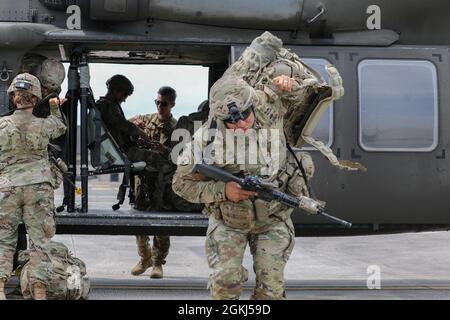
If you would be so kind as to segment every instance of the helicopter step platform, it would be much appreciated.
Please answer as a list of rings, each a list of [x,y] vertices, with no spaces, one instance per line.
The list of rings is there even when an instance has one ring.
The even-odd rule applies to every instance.
[[[131,208],[114,211],[110,209],[92,209],[87,213],[73,212],[75,213],[62,212],[56,214],[57,234],[113,235],[137,235],[135,234],[186,236],[205,236],[208,224],[208,220],[206,216],[199,212],[186,213],[180,212],[149,212],[139,211]],[[353,224],[351,230],[335,224],[323,223],[305,223],[293,217],[293,222],[296,236],[317,236],[319,232],[321,236],[349,236],[393,233],[450,230],[450,225],[382,225],[377,225],[376,229],[372,224]],[[22,225],[21,230],[25,231]]]
[[[93,209],[86,213],[73,212],[75,213],[62,212],[56,214],[57,234],[92,234],[115,235],[155,234],[166,235],[178,235],[201,236],[205,236],[208,223],[207,217],[201,213],[159,212],[145,212],[132,209],[126,209],[115,211],[108,209]]]

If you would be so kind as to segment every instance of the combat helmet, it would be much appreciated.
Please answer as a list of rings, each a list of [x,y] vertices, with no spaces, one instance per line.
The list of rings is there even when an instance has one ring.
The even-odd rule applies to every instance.
[[[128,96],[129,96],[133,93],[134,89],[134,87],[130,80],[126,77],[122,75],[118,74],[117,74],[108,79],[106,83],[108,90],[109,91],[113,91],[118,90],[122,91]]]
[[[37,74],[42,86],[50,90],[55,91],[60,87],[64,80],[65,76],[65,70],[63,64],[59,61],[50,58],[43,61],[39,74]]]
[[[25,54],[25,55],[22,60],[21,67],[20,65],[19,73],[28,73],[37,76],[39,79],[39,73],[40,73],[43,62],[47,59],[46,57],[38,54],[31,53],[29,54]]]
[[[257,98],[255,90],[242,79],[237,77],[226,77],[217,81],[211,89],[210,96],[210,113],[217,119],[228,122],[235,123],[241,119],[246,119],[246,114],[251,111],[256,98]]]
[[[7,91],[8,95],[18,91],[24,91],[29,93],[35,96],[39,99],[42,99],[41,88],[40,82],[38,78],[28,73],[23,73],[17,75],[13,80]]]

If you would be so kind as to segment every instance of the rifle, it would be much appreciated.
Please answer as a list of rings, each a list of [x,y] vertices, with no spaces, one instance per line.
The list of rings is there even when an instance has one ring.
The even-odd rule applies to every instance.
[[[260,177],[254,176],[248,176],[244,178],[239,178],[228,172],[219,168],[205,164],[196,164],[191,172],[198,172],[204,176],[217,181],[230,182],[232,181],[238,183],[242,189],[255,192],[257,193],[257,197],[265,201],[270,201],[274,200],[292,208],[299,208],[311,213],[320,215],[347,228],[351,228],[352,224],[351,223],[326,213],[319,203],[313,199],[305,196],[295,197],[274,189],[274,186],[269,183],[263,181]]]
[[[169,152],[172,150],[170,148],[165,146],[159,142],[157,141],[153,141],[147,142],[140,138],[137,141],[138,146],[147,149],[152,150],[159,153],[164,153]]]
[[[73,188],[77,194],[81,194],[81,188],[76,186],[69,178],[68,175],[68,168],[66,164],[59,156],[59,154],[61,151],[60,147],[56,145],[49,143],[48,146],[49,159],[55,166],[57,170],[59,170],[63,177],[63,180],[73,187]],[[65,211],[64,210],[66,203],[66,194],[62,205],[56,208],[56,212],[61,213],[59,212]]]

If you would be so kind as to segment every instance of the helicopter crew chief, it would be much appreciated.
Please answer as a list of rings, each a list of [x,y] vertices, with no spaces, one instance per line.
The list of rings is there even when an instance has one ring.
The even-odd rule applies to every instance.
[[[106,96],[102,97],[96,102],[97,106],[101,113],[101,117],[107,129],[117,143],[122,152],[126,155],[129,160],[134,162],[143,161],[147,164],[145,171],[154,171],[155,167],[164,159],[159,152],[143,148],[138,144],[139,139],[148,144],[152,144],[151,140],[143,130],[133,123],[125,118],[121,105],[134,91],[134,87],[129,79],[122,75],[114,75],[106,82],[107,88],[107,92]]]
[[[19,224],[23,221],[30,239],[30,261],[35,267],[30,278],[33,290],[32,297],[37,300],[46,300],[46,288],[51,268],[48,249],[49,243],[55,232],[53,189],[55,181],[49,164],[47,147],[50,139],[56,139],[66,131],[59,109],[59,103],[65,102],[54,98],[49,101],[51,115],[46,118],[38,118],[33,115],[33,109],[42,98],[40,81],[35,77],[27,73],[16,76],[8,89],[8,93],[17,109],[12,115],[0,118],[0,299],[5,299],[4,286],[12,271],[13,257],[15,251]]]

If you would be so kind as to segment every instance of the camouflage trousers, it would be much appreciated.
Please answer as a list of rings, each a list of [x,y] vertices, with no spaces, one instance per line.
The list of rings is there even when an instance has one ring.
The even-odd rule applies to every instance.
[[[291,253],[295,242],[294,229],[291,220],[274,219],[273,223],[255,227],[249,230],[236,229],[226,226],[222,221],[210,216],[205,246],[208,263],[212,271],[209,282],[212,298],[218,300],[239,299],[242,289],[242,285],[248,278],[248,272],[242,265],[244,253],[248,242],[253,259],[253,268],[256,275],[256,285],[251,299],[263,300],[268,299],[285,299],[284,276],[284,269]]]
[[[153,246],[149,251],[149,236],[145,235],[137,235],[136,240],[138,251],[139,256],[143,257],[151,250],[153,264],[165,264],[165,259],[169,253],[170,243],[170,236],[161,236],[155,235],[153,239]]]
[[[32,284],[39,282],[46,284],[48,279],[51,268],[51,262],[48,248],[50,240],[55,235],[54,204],[54,195],[52,186],[47,183],[36,184],[0,190],[0,278],[8,280],[12,271],[13,265],[13,259],[16,248],[18,233],[18,227],[20,223],[24,223],[30,239],[30,264],[36,266],[30,276],[30,281]]]
[[[178,211],[199,212],[203,209],[203,205],[191,203],[185,200],[174,193],[172,189],[172,183],[173,173],[161,176],[157,174],[149,174],[136,177],[135,186],[136,199],[134,208],[141,211]],[[170,243],[170,236],[165,236],[155,235],[153,239],[153,246],[151,250],[152,254],[152,260],[154,264],[165,264],[165,259],[169,253]],[[137,235],[136,240],[139,256],[144,257],[149,253],[149,236],[145,235]]]

